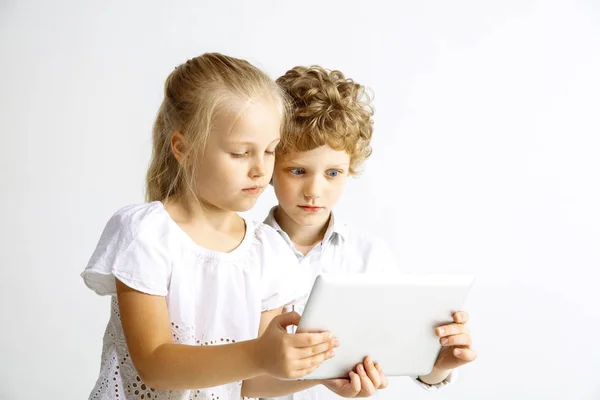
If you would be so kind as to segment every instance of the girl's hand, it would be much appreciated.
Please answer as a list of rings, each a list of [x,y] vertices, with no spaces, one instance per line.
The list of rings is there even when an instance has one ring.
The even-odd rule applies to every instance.
[[[363,397],[368,397],[374,394],[376,390],[383,389],[388,386],[388,381],[378,363],[373,363],[370,357],[366,357],[362,363],[357,365],[354,371],[350,371],[348,378],[331,379],[320,382],[330,390],[340,396],[348,398]]]
[[[262,370],[273,377],[287,379],[296,379],[304,376],[314,371],[324,361],[334,356],[333,349],[339,345],[339,341],[331,336],[330,332],[289,334],[285,331],[288,325],[298,325],[301,316],[295,312],[291,312],[278,315],[272,320],[264,332],[257,340],[257,351],[256,356]]]
[[[455,323],[443,326],[437,327],[435,331],[440,338],[440,342],[443,346],[434,366],[434,369],[443,370],[450,370],[461,366],[475,360],[478,354],[471,348],[472,339],[468,329],[465,325],[470,318],[466,312],[462,311],[454,314],[453,319]]]

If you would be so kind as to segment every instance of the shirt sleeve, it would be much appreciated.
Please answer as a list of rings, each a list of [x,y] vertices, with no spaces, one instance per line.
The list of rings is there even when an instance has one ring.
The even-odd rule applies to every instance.
[[[85,284],[97,294],[115,296],[116,292],[115,278],[134,289],[147,294],[162,296],[167,296],[171,271],[171,264],[168,248],[168,227],[165,218],[165,210],[149,204],[135,206],[128,206],[118,211],[108,222],[87,266],[81,275]]]
[[[419,386],[424,389],[428,391],[435,391],[440,389],[456,381],[458,377],[458,369],[453,369],[448,376],[443,381],[436,384],[431,385],[421,381],[415,376],[411,376],[412,380]]]
[[[369,259],[369,265],[367,269],[368,272],[396,272],[400,271],[399,265],[395,254],[385,240],[377,238],[374,238],[372,244],[371,253]]]

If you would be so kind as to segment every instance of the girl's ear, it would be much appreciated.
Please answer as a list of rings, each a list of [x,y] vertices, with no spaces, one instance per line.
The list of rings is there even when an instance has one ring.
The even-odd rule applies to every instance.
[[[180,165],[184,166],[184,161],[186,157],[186,142],[185,138],[182,133],[178,131],[174,131],[171,136],[171,150],[174,156]]]

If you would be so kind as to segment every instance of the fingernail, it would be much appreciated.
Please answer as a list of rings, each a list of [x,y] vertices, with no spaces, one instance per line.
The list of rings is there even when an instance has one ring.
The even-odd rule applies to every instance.
[[[445,333],[445,329],[443,328],[439,328],[438,330],[438,334],[441,335],[443,335]]]
[[[448,339],[447,338],[443,338],[441,341],[441,342],[442,345],[446,345],[448,343]]]
[[[335,347],[338,347],[340,345],[340,341],[337,339],[335,339],[333,343]]]
[[[455,353],[454,351],[455,355],[459,356],[462,352],[460,351],[462,350],[457,349],[455,349]]]
[[[362,364],[359,364],[357,370],[358,368],[359,372],[364,372],[364,368]]]

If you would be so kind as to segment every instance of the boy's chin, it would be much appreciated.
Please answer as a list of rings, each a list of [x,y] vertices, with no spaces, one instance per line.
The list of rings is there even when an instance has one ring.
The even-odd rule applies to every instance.
[[[328,222],[330,213],[324,210],[324,211],[314,214],[305,214],[295,215],[293,218],[298,225],[310,227],[315,226],[326,224]]]

